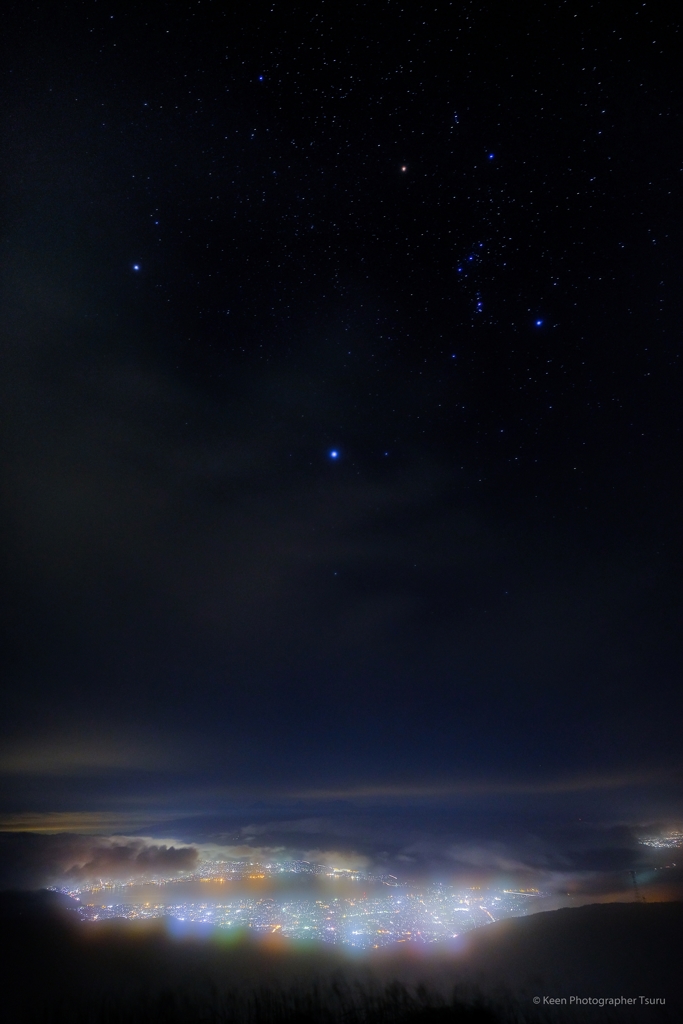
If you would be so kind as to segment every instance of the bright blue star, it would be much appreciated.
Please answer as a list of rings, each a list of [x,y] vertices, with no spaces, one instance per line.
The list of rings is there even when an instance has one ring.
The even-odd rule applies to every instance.
[[[494,154],[492,153],[488,155],[490,160],[494,159]]]
[[[540,319],[535,322],[535,325],[538,327],[542,326],[543,322],[544,321]]]
[[[132,269],[137,272],[138,271],[140,270],[140,265],[136,264],[133,264]]]
[[[339,452],[336,450],[331,450],[329,453],[330,458],[333,459],[337,459],[339,456]]]

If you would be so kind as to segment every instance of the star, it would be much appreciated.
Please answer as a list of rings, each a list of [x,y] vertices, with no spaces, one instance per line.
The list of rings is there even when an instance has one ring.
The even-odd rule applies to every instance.
[[[329,453],[329,457],[332,459],[337,459],[339,456],[339,452],[336,450],[331,450]]]
[[[136,272],[137,272],[141,269],[139,264],[133,264],[132,269]]]

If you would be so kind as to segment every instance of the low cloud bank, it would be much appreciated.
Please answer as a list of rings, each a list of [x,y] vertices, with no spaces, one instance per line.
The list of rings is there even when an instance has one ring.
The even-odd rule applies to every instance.
[[[192,871],[199,862],[199,850],[195,845],[169,844],[143,838],[66,835],[40,835],[25,833],[21,834],[0,834],[0,888],[34,888],[67,881],[80,882],[101,877],[109,879],[124,880],[135,877],[168,877],[183,871]]]
[[[198,849],[191,847],[180,847],[161,845],[148,845],[143,841],[129,841],[124,843],[116,842],[95,847],[90,858],[85,863],[73,865],[66,873],[67,878],[82,881],[103,876],[111,878],[124,878],[151,875],[171,876],[181,871],[190,871],[197,866],[199,859]]]
[[[571,901],[637,897],[632,875],[635,871],[641,894],[672,889],[668,898],[681,898],[683,880],[670,850],[647,847],[639,841],[644,826],[623,823],[463,821],[451,814],[413,810],[400,815],[393,813],[351,813],[347,807],[330,814],[274,817],[266,808],[260,817],[252,808],[247,822],[190,819],[160,826],[156,836],[58,834],[0,833],[0,888],[38,888],[53,884],[77,884],[100,878],[118,880],[170,877],[196,869],[204,860],[284,861],[297,858],[332,866],[392,874],[413,885],[436,879],[448,884],[536,888]]]

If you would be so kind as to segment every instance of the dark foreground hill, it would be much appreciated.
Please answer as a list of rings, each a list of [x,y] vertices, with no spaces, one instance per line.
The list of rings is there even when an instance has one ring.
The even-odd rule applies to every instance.
[[[458,951],[435,950],[420,954],[413,950],[352,957],[338,951],[267,946],[244,939],[230,942],[219,931],[177,939],[158,920],[139,927],[128,922],[81,924],[67,901],[53,894],[0,894],[0,940],[2,944],[3,1007],[9,1021],[26,1021],[191,1024],[247,1020],[257,1024],[278,1021],[289,1024],[378,1024],[382,1022],[487,1024],[509,1021],[683,1021],[683,903],[593,905],[505,921],[468,933]],[[634,1001],[620,1005],[578,1002],[622,998]]]
[[[489,990],[497,983],[520,997],[548,994],[559,997],[582,996],[594,997],[623,995],[665,998],[670,1009],[676,1008],[676,1019],[683,1020],[683,903],[612,903],[557,910],[504,921],[476,930],[469,935],[463,962],[471,979],[476,980]]]

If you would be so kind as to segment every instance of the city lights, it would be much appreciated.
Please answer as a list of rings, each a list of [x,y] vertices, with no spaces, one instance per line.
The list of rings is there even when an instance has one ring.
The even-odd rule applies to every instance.
[[[158,886],[160,890],[177,883],[193,881],[236,882],[286,875],[317,875],[324,878],[374,883],[375,892],[365,893],[360,885],[358,895],[305,896],[230,894],[216,899],[202,898],[169,902],[161,898],[135,902],[125,900],[125,889],[142,884],[138,880],[125,883],[103,882],[60,890],[80,901],[79,916],[88,921],[122,918],[135,921],[163,918],[189,924],[244,931],[259,936],[277,935],[296,941],[313,941],[368,950],[403,942],[426,944],[448,941],[469,930],[509,917],[524,916],[540,908],[539,901],[545,894],[535,890],[463,888],[437,883],[417,886],[399,882],[393,875],[385,876],[294,861],[283,864],[256,865],[219,862],[203,865],[197,873],[174,879],[146,879],[145,884]]]

